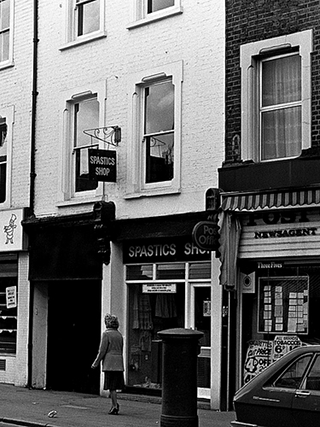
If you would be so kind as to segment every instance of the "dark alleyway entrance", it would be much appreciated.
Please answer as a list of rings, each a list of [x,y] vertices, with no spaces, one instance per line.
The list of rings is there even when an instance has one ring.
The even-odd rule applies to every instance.
[[[56,283],[50,283],[49,288],[48,317],[48,344],[47,367],[47,388],[56,390],[99,394],[99,370],[92,370],[91,365],[97,353],[100,339],[101,299],[101,281],[69,280]]]

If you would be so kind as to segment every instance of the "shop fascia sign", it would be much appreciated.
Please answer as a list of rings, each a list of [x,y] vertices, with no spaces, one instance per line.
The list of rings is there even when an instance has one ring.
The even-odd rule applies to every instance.
[[[114,150],[88,149],[89,173],[89,178],[92,180],[108,182],[116,182],[116,151]]]
[[[257,239],[284,238],[289,238],[314,236],[318,234],[318,226],[302,226],[302,223],[306,224],[309,222],[308,213],[304,211],[298,212],[276,211],[274,212],[258,212],[250,214],[248,223],[246,225],[250,227],[259,227],[260,229],[254,231],[254,238]],[[257,224],[262,221],[263,224]],[[293,225],[297,222],[297,226]]]
[[[124,263],[158,262],[170,262],[196,260],[210,260],[210,252],[199,248],[191,240],[191,238],[168,238],[166,239],[155,239],[126,242],[123,247],[123,259]]]
[[[318,228],[316,227],[307,227],[303,228],[297,228],[281,229],[257,231],[254,232],[254,238],[257,239],[280,238],[287,237],[301,237],[317,235],[317,232]]]

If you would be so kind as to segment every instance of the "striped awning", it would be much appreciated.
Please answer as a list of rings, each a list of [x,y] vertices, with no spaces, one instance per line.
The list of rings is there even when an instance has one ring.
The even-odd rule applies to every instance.
[[[320,188],[309,189],[266,192],[252,193],[243,193],[239,192],[235,193],[221,193],[222,203],[221,207],[223,211],[242,211],[244,212],[249,211],[264,210],[280,208],[309,207],[320,207]]]

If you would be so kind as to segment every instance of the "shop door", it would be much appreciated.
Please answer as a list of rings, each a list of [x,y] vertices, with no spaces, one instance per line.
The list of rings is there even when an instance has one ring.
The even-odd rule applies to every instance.
[[[99,394],[99,382],[100,378],[99,369],[92,370],[91,365],[98,351],[100,339],[101,305],[101,281],[69,281],[49,284],[48,322],[48,344],[47,367],[47,389],[60,390]]]
[[[210,398],[210,391],[211,383],[210,385],[211,371],[211,288],[209,284],[204,285],[198,284],[194,284],[191,288],[191,327],[204,333],[203,337],[200,342],[201,350],[198,359],[197,374],[198,372],[198,397],[203,398]]]

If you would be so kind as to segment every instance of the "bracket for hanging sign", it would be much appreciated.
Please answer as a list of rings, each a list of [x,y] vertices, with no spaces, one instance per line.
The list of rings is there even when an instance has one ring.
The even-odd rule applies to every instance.
[[[93,138],[102,141],[107,144],[112,145],[117,147],[121,141],[121,129],[120,127],[116,125],[117,126],[111,126],[89,129],[83,130],[83,133],[91,137],[91,139]]]

